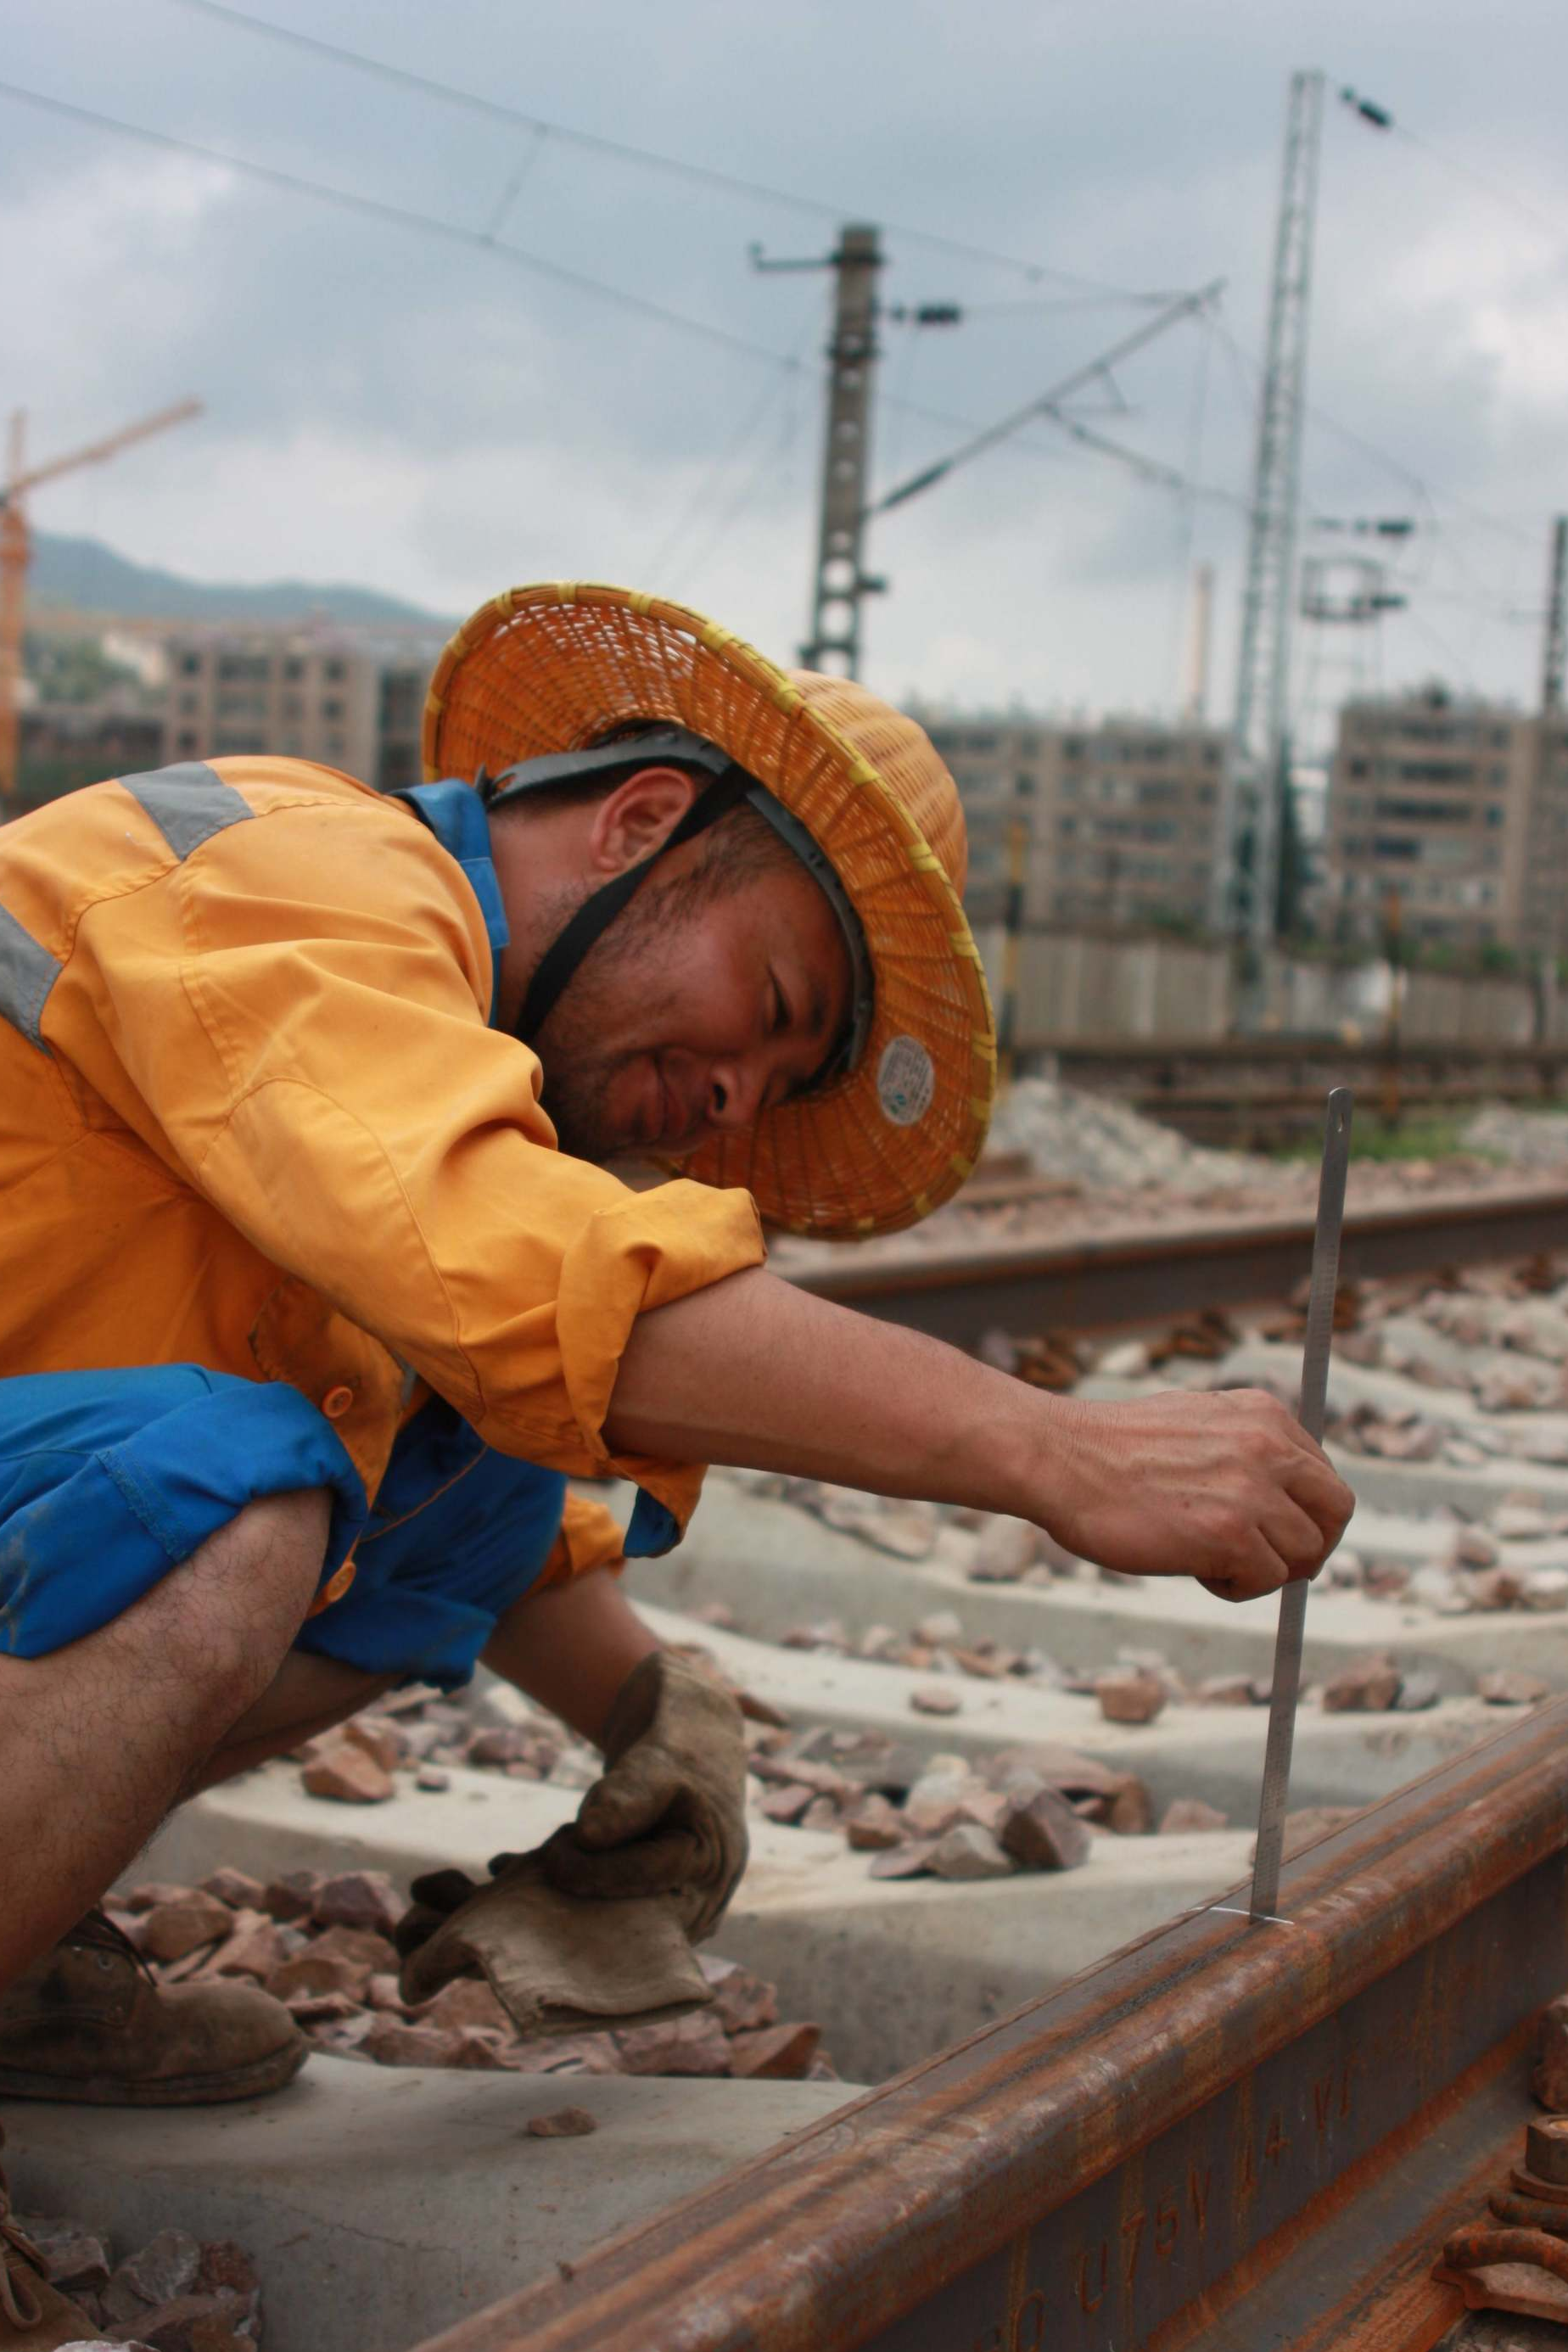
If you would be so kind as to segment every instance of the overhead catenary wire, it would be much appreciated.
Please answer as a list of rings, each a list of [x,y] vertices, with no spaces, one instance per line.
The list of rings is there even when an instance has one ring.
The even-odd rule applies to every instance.
[[[1369,100],[1348,86],[1341,89],[1341,100],[1353,113],[1373,127],[1416,148],[1431,160],[1483,192],[1496,203],[1510,210],[1560,247],[1568,247],[1568,226],[1549,217],[1515,192],[1506,189],[1463,160],[1407,127],[1387,109]]]
[[[814,308],[806,319],[792,356],[796,365],[782,364],[763,387],[760,397],[744,414],[726,445],[705,471],[701,482],[671,529],[665,531],[647,569],[648,578],[663,579],[708,507],[718,502],[723,481],[762,429],[782,393],[795,390],[798,381],[797,365],[818,324]],[[732,503],[722,509],[723,524],[733,519]],[[707,552],[708,538],[703,538],[702,551]]]
[[[1311,422],[1361,452],[1397,478],[1412,494],[1426,502],[1432,526],[1439,525],[1438,500],[1479,525],[1534,550],[1538,534],[1505,518],[1489,514],[1453,492],[1439,492],[1397,457],[1328,414],[1320,404],[1310,400],[1304,406]],[[1246,349],[1216,315],[1205,314],[1207,325],[1232,354],[1235,361],[1257,376],[1262,373],[1263,362]]]
[[[805,373],[810,364],[802,355],[782,352],[610,283],[500,241],[491,229],[477,229],[221,150],[0,79],[0,96],[69,121],[171,152],[186,153],[239,175],[384,225],[443,239],[633,311],[654,321],[787,374]],[[974,418],[892,395],[888,404],[924,419],[966,434],[980,435],[983,430]],[[1010,445],[1020,453],[1047,458],[1056,454],[1035,442],[1015,438]],[[1226,498],[1230,494],[1199,488],[1195,495]],[[1113,450],[1141,467],[1153,464]],[[1077,429],[1079,437],[1088,439],[1088,428]]]
[[[776,376],[754,413],[765,415],[784,382],[805,380],[813,363],[657,299],[500,239],[502,223],[552,141],[601,149],[694,180],[718,181],[742,193],[826,214],[840,208],[602,140],[434,82],[433,93],[500,115],[528,133],[527,143],[485,226],[480,228],[152,128],[12,82],[0,80],[0,96],[106,133],[193,156],[228,173],[402,230],[444,239],[600,300],[768,368]],[[1194,481],[1191,475],[1098,435],[1080,416],[1055,411],[1048,398],[1032,405],[1040,421],[1128,467],[1148,483],[1184,499],[1199,499],[1246,509],[1241,494]],[[1089,310],[1117,300],[1150,304],[1170,298],[1109,289],[1093,294],[1047,295],[1026,301],[965,307],[967,314]],[[1434,493],[1408,467],[1312,404],[1311,419],[1386,468],[1422,499],[1436,521]],[[884,394],[885,405],[987,441],[996,429],[909,398]],[[338,55],[334,45],[264,24],[215,0],[175,0],[212,15]],[[1538,533],[1447,496],[1444,504],[1534,553]],[[898,233],[1040,276],[1047,268],[910,228]],[[1257,363],[1211,314],[1210,322],[1234,366],[1256,369]],[[676,536],[684,541],[721,484],[717,479],[682,520]],[[1057,454],[1020,433],[1010,446],[1036,458]],[[381,72],[379,62],[344,51],[342,59]],[[1483,592],[1475,598],[1478,609],[1495,608],[1494,595]],[[389,78],[429,81],[388,67]],[[1464,570],[1458,550],[1444,550]]]
[[[2,79],[0,96],[37,109],[170,151],[182,152],[294,194],[301,194],[364,217],[437,237],[493,257],[522,269],[610,302],[730,352],[778,367],[802,365],[765,345],[577,269],[502,242],[493,235],[379,198],[339,188],[290,171],[207,146],[177,134],[152,129]]]
[[[503,242],[492,233],[313,179],[309,176],[121,118],[1,79],[0,98],[165,151],[185,153],[246,178],[392,226],[447,240],[604,300],[625,307],[660,324],[780,371],[806,373],[812,363],[798,353],[784,352],[584,272]],[[890,394],[889,404],[931,422],[969,434],[982,431],[975,418]],[[1054,454],[1026,440],[1012,445],[1038,457]]]
[[[801,435],[802,405],[796,379],[783,379],[784,410],[780,429],[774,439],[765,440],[753,464],[744,475],[725,506],[717,513],[698,545],[681,558],[688,575],[697,578],[718,543],[736,527],[753,504],[765,481],[789,479]]]
[[[518,127],[544,131],[565,143],[648,169],[820,217],[840,219],[868,216],[863,209],[786,191],[742,176],[553,121],[418,71],[226,5],[226,0],[176,0],[176,4],[253,34],[317,54],[346,67]],[[1047,278],[1105,299],[1138,303],[1161,299],[928,229],[877,216],[879,226],[899,238],[1021,274],[1033,283]]]
[[[485,235],[491,241],[498,236],[514,203],[531,175],[542,153],[548,134],[542,125],[532,136],[531,142],[514,168],[492,210]]]
[[[878,515],[907,502],[978,456],[1011,437],[1037,415],[1045,415],[1080,439],[1092,438],[1089,429],[1065,415],[1060,404],[1096,378],[1109,381],[1110,369],[1182,318],[1203,311],[1217,299],[1223,281],[1216,280],[1200,290],[1177,297],[1163,311],[1038,397],[973,434],[965,443],[890,488],[873,503],[869,511]]]

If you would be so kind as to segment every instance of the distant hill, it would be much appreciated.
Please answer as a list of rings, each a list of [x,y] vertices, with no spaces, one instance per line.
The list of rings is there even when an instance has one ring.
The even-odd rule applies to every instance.
[[[391,596],[354,585],[289,581],[256,585],[197,582],[170,572],[137,564],[93,539],[62,537],[40,531],[33,534],[28,593],[35,603],[99,613],[185,621],[286,623],[322,613],[340,624],[358,626],[417,625],[446,634],[455,622]]]

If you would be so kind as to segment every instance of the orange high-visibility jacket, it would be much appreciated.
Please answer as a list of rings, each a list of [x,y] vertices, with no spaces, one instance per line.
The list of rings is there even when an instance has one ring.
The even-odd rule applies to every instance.
[[[563,1155],[539,1101],[541,1065],[518,1041],[489,1028],[492,963],[481,911],[462,868],[408,808],[331,769],[292,759],[246,757],[195,763],[79,790],[0,830],[0,1375],[187,1360],[255,1379],[286,1379],[326,1408],[373,1496],[420,1379],[499,1450],[569,1474],[629,1476],[685,1523],[701,1486],[700,1467],[610,1455],[601,1428],[634,1318],[762,1259],[760,1226],[749,1194],[678,1181],[638,1194],[602,1170]],[[619,1537],[599,1506],[572,1506],[561,1563],[575,1571],[616,1555]]]

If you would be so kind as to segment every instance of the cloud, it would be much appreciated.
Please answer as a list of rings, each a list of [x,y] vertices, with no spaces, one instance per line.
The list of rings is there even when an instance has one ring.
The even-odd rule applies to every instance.
[[[192,391],[207,418],[39,497],[38,521],[208,576],[355,578],[449,611],[530,572],[618,576],[690,598],[781,653],[799,642],[808,595],[828,278],[754,274],[746,247],[802,259],[827,252],[836,215],[818,216],[531,135],[217,24],[173,0],[18,0],[8,70],[35,88],[483,234],[515,173],[501,237],[555,266],[711,327],[763,357],[667,327],[635,307],[512,261],[0,101],[0,247],[7,256],[0,401],[28,406],[35,451],[71,446]],[[587,0],[571,12],[517,11],[496,0],[264,1],[279,21],[451,78],[507,103],[952,240],[944,247],[887,229],[889,299],[959,299],[973,315],[952,333],[885,326],[877,446],[882,483],[1027,399],[1125,331],[1136,311],[1045,308],[1067,289],[957,249],[985,246],[1116,287],[1173,288],[1226,276],[1226,328],[1251,354],[1260,349],[1288,72],[1313,54],[1392,107],[1426,142],[1372,133],[1328,100],[1312,341],[1312,401],[1354,437],[1315,424],[1307,448],[1310,511],[1417,511],[1428,530],[1400,564],[1413,614],[1385,629],[1384,674],[1418,676],[1447,660],[1491,690],[1529,690],[1536,633],[1506,613],[1540,595],[1568,356],[1568,177],[1555,123],[1568,27],[1546,0],[1519,0],[1505,44],[1473,0],[1389,0],[1372,22],[1347,0],[1306,9],[987,0],[983,33],[947,0],[805,0],[772,17],[705,0]],[[890,690],[1144,708],[1177,696],[1186,568],[1201,555],[1219,566],[1221,678],[1240,593],[1243,534],[1234,507],[1175,502],[1040,425],[874,528],[870,561],[893,584],[866,614],[870,677]],[[1252,458],[1254,378],[1220,346],[1210,351],[1200,447],[1192,330],[1181,329],[1120,373],[1132,415],[1099,420],[1114,437],[1241,494]],[[1476,173],[1566,226],[1560,243],[1477,184]]]

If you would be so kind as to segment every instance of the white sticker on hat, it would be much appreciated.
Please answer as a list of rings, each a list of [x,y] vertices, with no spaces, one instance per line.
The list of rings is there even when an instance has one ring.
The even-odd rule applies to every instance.
[[[889,1040],[881,1055],[878,1071],[878,1098],[884,1116],[893,1124],[906,1128],[916,1124],[929,1108],[934,1093],[934,1068],[929,1051],[914,1037],[903,1034]]]

